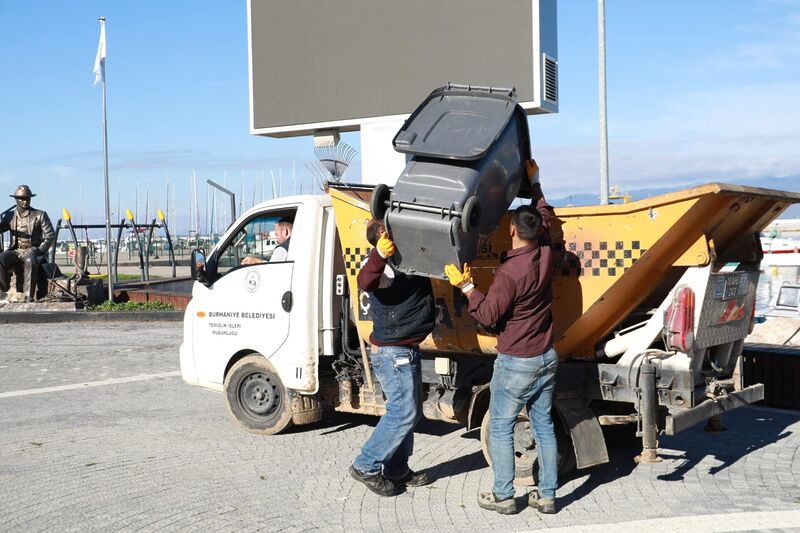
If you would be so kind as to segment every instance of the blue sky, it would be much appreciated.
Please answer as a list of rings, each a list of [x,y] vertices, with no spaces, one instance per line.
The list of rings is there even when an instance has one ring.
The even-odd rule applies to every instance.
[[[313,159],[311,138],[269,139],[249,136],[245,2],[152,2],[0,0],[0,194],[25,181],[39,194],[34,205],[45,208],[55,220],[64,206],[88,223],[102,222],[102,156],[100,88],[92,86],[92,68],[98,40],[98,15],[107,17],[109,126],[112,210],[134,208],[137,185],[142,219],[145,193],[149,183],[151,205],[166,209],[167,182],[174,184],[177,230],[185,232],[190,177],[194,169],[205,201],[205,179],[226,180],[230,189],[241,191],[243,170],[246,207],[263,173],[281,175],[288,191],[293,164],[307,191],[311,177],[304,164]],[[787,0],[642,2],[607,0],[607,60],[611,182],[627,190],[682,186],[713,181],[756,183],[764,177],[782,178],[787,188],[800,188],[800,2]],[[531,118],[532,139],[546,192],[553,198],[598,191],[596,2],[592,0],[559,1],[560,114]],[[358,135],[346,134],[344,140],[358,149]]]

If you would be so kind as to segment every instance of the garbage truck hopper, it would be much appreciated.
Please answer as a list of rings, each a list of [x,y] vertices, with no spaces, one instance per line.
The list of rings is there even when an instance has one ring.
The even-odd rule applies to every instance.
[[[553,310],[556,347],[561,359],[595,360],[604,341],[638,308],[652,300],[654,308],[669,295],[684,271],[689,267],[740,262],[757,265],[761,257],[758,233],[793,203],[800,203],[800,194],[752,187],[713,183],[626,204],[555,209],[557,220],[551,229],[556,255]],[[351,298],[360,336],[367,339],[371,330],[368,295],[357,291],[356,275],[371,247],[365,239],[365,225],[370,216],[371,186],[331,184],[328,191],[332,199],[351,294],[359,297]],[[466,299],[446,281],[433,279],[438,325],[421,348],[435,352],[452,353],[496,354],[495,336],[469,316]],[[488,289],[500,262],[500,253],[510,248],[507,214],[489,237],[480,242],[477,255],[472,262],[472,270],[478,289]],[[425,236],[421,235],[419,245],[426,246]],[[752,318],[752,309],[747,308],[748,319]]]
[[[560,242],[561,255],[554,284],[554,310],[558,351],[564,357],[594,359],[600,343],[629,313],[646,300],[657,302],[666,297],[681,273],[688,267],[714,265],[720,268],[727,263],[749,263],[757,266],[762,256],[758,233],[792,204],[800,202],[800,194],[745,186],[713,183],[627,204],[557,209],[559,224],[555,242]],[[748,319],[752,319],[752,309],[747,308]]]

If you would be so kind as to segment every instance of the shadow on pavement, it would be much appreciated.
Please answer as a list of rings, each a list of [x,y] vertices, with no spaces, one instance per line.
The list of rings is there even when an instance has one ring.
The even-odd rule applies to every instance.
[[[463,426],[457,424],[453,424],[441,421],[435,421],[426,419],[422,419],[415,428],[415,433],[437,436],[443,436],[463,429]]]
[[[461,438],[466,439],[476,440],[480,441],[480,429],[479,427],[477,428],[473,428],[472,430],[468,431],[461,435]]]
[[[297,426],[296,424],[283,433],[286,434],[296,434],[324,430],[320,435],[326,435],[333,434],[348,430],[362,425],[375,426],[380,418],[373,416],[339,412],[326,410],[323,415],[322,420],[311,424]]]
[[[729,430],[718,433],[705,432],[702,423],[675,436],[661,436],[659,455],[665,459],[684,459],[667,473],[656,477],[662,481],[682,481],[687,473],[698,467],[699,463],[710,455],[721,464],[709,468],[706,473],[714,475],[730,467],[749,454],[793,435],[789,427],[800,422],[800,413],[755,407],[740,409],[723,417],[723,425]],[[564,508],[585,497],[601,486],[630,475],[637,466],[634,458],[641,452],[641,441],[624,432],[612,432],[606,435],[609,445],[609,463],[559,477],[559,486],[564,487],[570,482],[587,478],[569,493],[559,497],[559,506]],[[334,434],[361,426],[375,426],[380,417],[333,412],[328,412],[321,422],[307,426],[294,427],[286,433],[296,433],[323,429],[322,435]],[[459,475],[489,467],[480,450],[461,457],[455,457],[427,468],[429,475],[436,480]],[[414,432],[421,434],[441,436],[462,430],[462,426],[424,419],[418,425]],[[461,438],[480,439],[479,430],[462,433]]]
[[[326,411],[322,419],[314,424],[290,427],[284,434],[295,434],[310,431],[326,430],[320,435],[328,435],[337,433],[361,426],[367,426],[374,427],[378,422],[380,418],[376,416],[365,415],[332,411]],[[460,425],[424,419],[418,423],[414,433],[437,436],[443,436],[462,429]]]
[[[571,492],[563,496],[559,495],[557,500],[559,508],[566,508],[571,504],[582,499],[601,486],[615,481],[623,477],[630,475],[637,466],[634,459],[640,450],[627,447],[620,448],[609,448],[609,463],[593,467],[582,471],[576,470],[565,476],[559,476],[559,487],[562,487],[568,483],[584,476],[588,473],[588,478]]]
[[[792,431],[786,431],[787,427],[798,422],[800,416],[789,413],[764,411],[752,409],[743,409],[734,416],[732,412],[729,419],[723,417],[723,425],[728,429],[722,432],[714,433],[705,432],[702,424],[694,427],[676,436],[662,438],[661,446],[676,450],[687,450],[681,455],[661,453],[662,457],[672,459],[685,459],[673,472],[657,476],[660,481],[680,481],[706,457],[710,456],[722,463],[708,469],[709,474],[714,475],[726,469],[753,452],[792,435]]]
[[[481,451],[476,451],[465,456],[456,457],[444,462],[430,467],[426,469],[430,476],[435,480],[456,476],[489,467]]]
[[[712,456],[721,463],[708,469],[707,473],[713,475],[731,466],[749,454],[771,444],[778,442],[793,434],[786,429],[800,420],[800,414],[778,411],[744,408],[723,417],[723,425],[729,430],[718,433],[704,432],[704,425],[700,424],[677,435],[660,437],[660,447],[659,456],[665,459],[685,459],[670,472],[656,477],[662,481],[680,481],[706,457]],[[586,471],[577,471],[567,477],[559,477],[559,485],[563,486],[588,474],[586,481],[559,499],[560,507],[566,507],[586,496],[602,485],[630,475],[637,466],[634,460],[641,450],[639,440],[623,439],[618,440],[615,446],[609,445],[609,463],[590,468]],[[665,450],[686,450],[681,454],[675,454]]]

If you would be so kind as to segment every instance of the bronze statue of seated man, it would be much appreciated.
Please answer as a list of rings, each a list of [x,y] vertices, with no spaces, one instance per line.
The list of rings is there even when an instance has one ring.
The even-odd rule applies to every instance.
[[[15,198],[16,206],[3,213],[0,217],[0,233],[10,231],[10,244],[9,249],[0,253],[0,291],[5,292],[9,290],[11,273],[22,273],[22,292],[26,302],[34,301],[38,278],[42,275],[41,263],[48,250],[56,242],[54,229],[46,212],[31,207],[31,198],[35,196],[27,185],[19,185],[11,197]],[[17,279],[17,289],[21,285]]]

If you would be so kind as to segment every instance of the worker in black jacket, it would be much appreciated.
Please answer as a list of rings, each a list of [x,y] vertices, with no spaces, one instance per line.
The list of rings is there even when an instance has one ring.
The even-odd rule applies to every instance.
[[[395,248],[382,223],[372,220],[367,224],[367,240],[374,246],[358,275],[358,289],[369,293],[373,322],[373,331],[370,338],[372,346],[370,362],[386,398],[386,411],[350,468],[350,474],[380,496],[395,496],[402,486],[419,486],[429,484],[430,480],[425,472],[413,472],[408,465],[408,460],[413,451],[413,429],[421,417],[421,377],[419,345],[434,328],[435,319],[431,281],[427,278],[405,275],[394,268],[388,259],[395,253]]]

